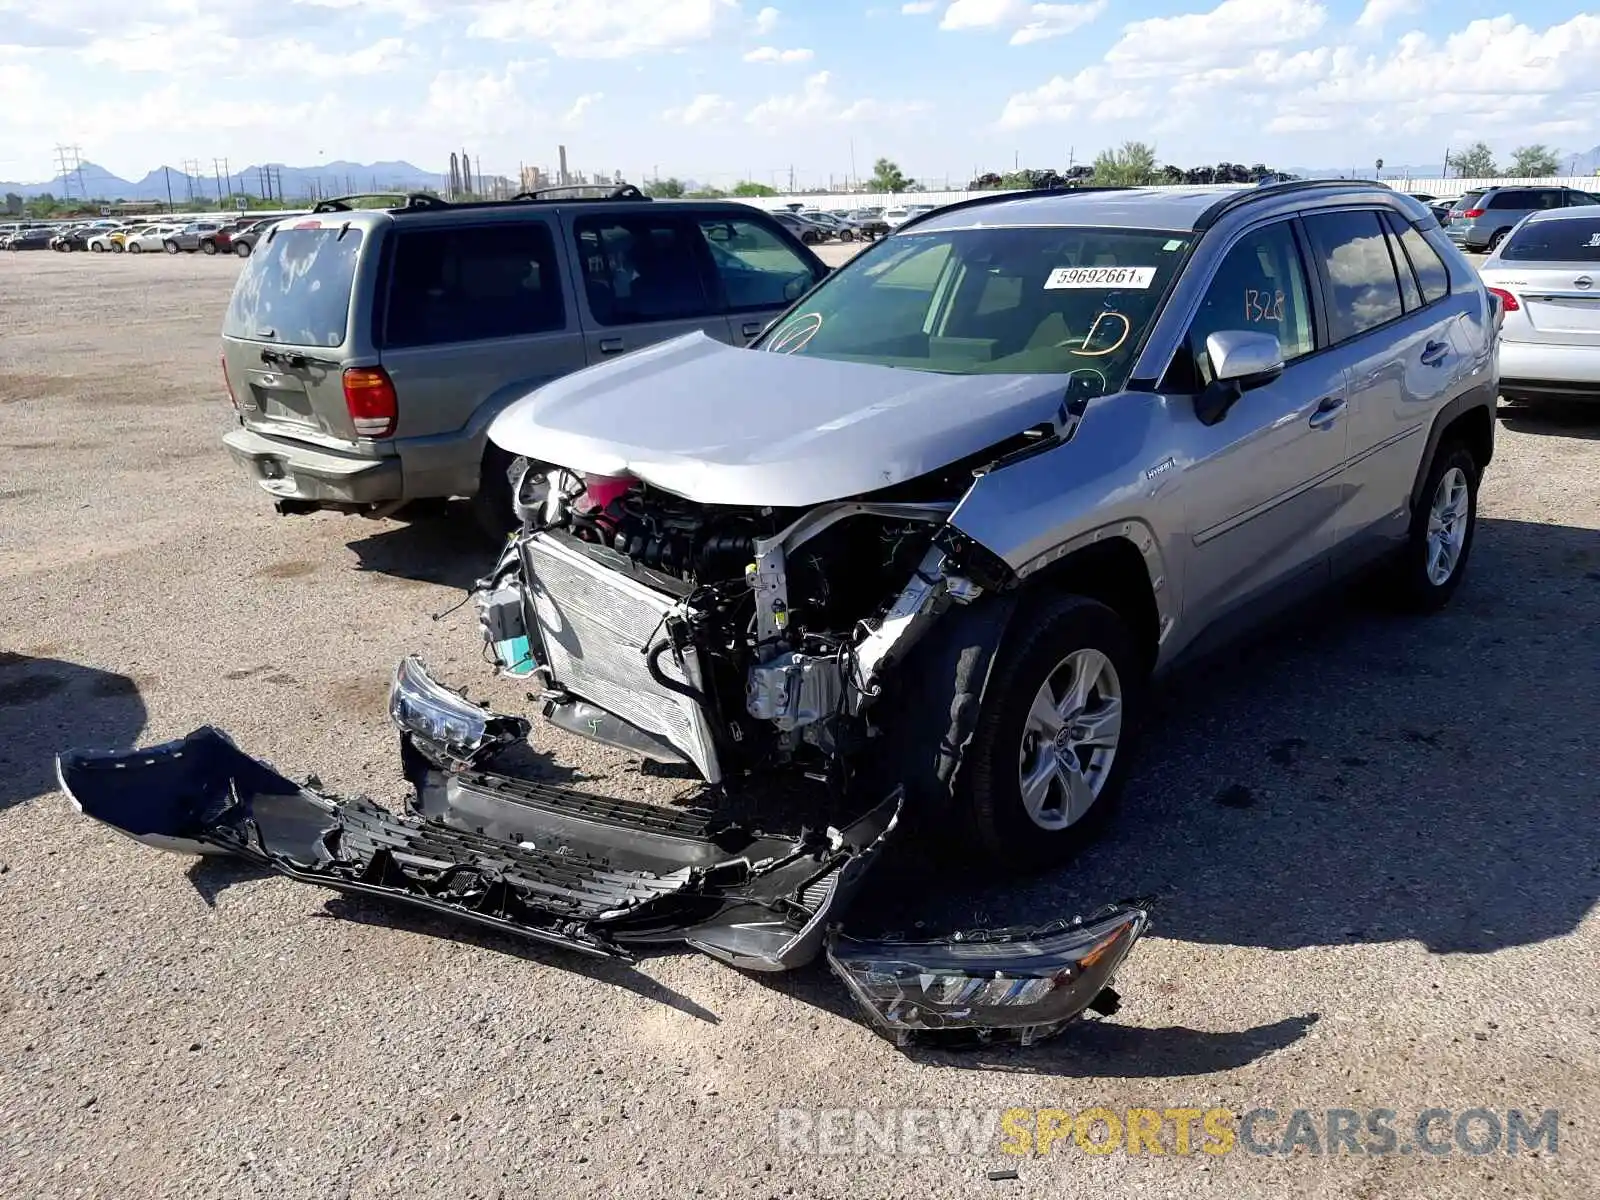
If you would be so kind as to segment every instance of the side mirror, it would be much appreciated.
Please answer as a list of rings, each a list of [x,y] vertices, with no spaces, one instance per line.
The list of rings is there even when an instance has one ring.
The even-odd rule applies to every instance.
[[[1206,351],[1211,367],[1212,381],[1195,399],[1196,414],[1203,424],[1213,425],[1220,421],[1245,392],[1272,382],[1282,374],[1285,365],[1280,344],[1275,334],[1239,330],[1214,332],[1206,339]]]

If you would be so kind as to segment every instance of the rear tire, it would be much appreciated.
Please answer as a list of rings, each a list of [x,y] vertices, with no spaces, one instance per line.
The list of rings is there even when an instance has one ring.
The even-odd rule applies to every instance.
[[[214,255],[218,252],[218,248],[215,242],[210,239],[201,243],[200,247],[204,254],[209,255]]]
[[[1465,573],[1475,539],[1477,502],[1480,474],[1477,462],[1462,442],[1441,443],[1429,469],[1403,550],[1390,568],[1386,596],[1398,609],[1421,614],[1439,610],[1449,602]]]
[[[167,254],[175,255],[180,252],[180,246],[174,241],[169,240],[163,243],[163,248]]]
[[[134,254],[141,254],[143,249],[141,245],[137,243],[130,243],[125,248],[126,252]]]
[[[1490,239],[1487,248],[1488,253],[1494,253],[1499,247],[1507,236],[1509,231],[1503,229],[1494,233]]]
[[[102,253],[106,250],[103,244],[92,244],[87,247],[91,252],[98,253]]]
[[[233,248],[236,255],[241,258],[248,258],[252,252],[249,244],[240,242],[235,244]]]

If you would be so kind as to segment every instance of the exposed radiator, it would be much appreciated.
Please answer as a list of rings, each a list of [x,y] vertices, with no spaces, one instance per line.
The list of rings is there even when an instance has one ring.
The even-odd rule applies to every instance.
[[[524,542],[530,598],[554,681],[578,696],[673,744],[713,783],[721,780],[716,751],[705,715],[696,701],[661,687],[648,672],[644,651],[663,637],[663,618],[676,601],[592,560],[552,535],[539,533]],[[657,659],[663,675],[687,682],[672,653]],[[684,656],[697,675],[700,668],[691,647]]]

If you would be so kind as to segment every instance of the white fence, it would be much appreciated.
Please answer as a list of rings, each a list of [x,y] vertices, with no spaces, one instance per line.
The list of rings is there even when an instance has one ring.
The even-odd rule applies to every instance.
[[[981,191],[957,190],[908,193],[831,193],[799,194],[749,198],[747,202],[767,210],[780,209],[792,203],[823,209],[891,208],[912,204],[943,206],[977,196],[1005,194],[1003,189]],[[1600,193],[1600,176],[1575,176],[1571,177],[1472,179],[1417,178],[1413,179],[1386,179],[1381,181],[1396,191],[1427,194],[1449,199],[1472,189],[1495,186],[1564,186]],[[1157,185],[1159,190],[1178,191],[1209,190],[1225,187],[1239,188],[1253,185]]]

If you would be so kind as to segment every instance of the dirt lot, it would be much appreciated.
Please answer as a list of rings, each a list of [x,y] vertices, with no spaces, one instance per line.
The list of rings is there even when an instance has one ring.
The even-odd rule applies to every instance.
[[[996,891],[922,879],[931,916],[1000,921],[1154,892],[1159,925],[1121,977],[1124,1011],[1031,1050],[904,1054],[866,1030],[823,968],[782,979],[748,978],[692,953],[651,957],[636,971],[463,932],[230,866],[153,853],[75,815],[53,788],[51,753],[66,745],[149,743],[213,722],[288,771],[393,801],[403,790],[383,700],[393,663],[416,650],[444,677],[504,705],[517,697],[488,681],[469,612],[448,613],[483,562],[459,523],[277,517],[219,449],[231,413],[219,383],[215,333],[237,264],[199,258],[0,255],[0,1082],[0,1194],[11,1196],[909,1196],[1592,1196],[1600,1155],[1600,923],[1592,913],[1600,879],[1600,409],[1585,417],[1505,412],[1470,578],[1447,614],[1412,623],[1342,601],[1167,693],[1114,830],[1070,871]],[[1089,1156],[1068,1141],[1044,1158],[985,1153],[821,1155],[778,1143],[777,1109],[1085,1109],[1275,1108],[1257,1140],[1282,1139],[1291,1109],[1395,1109],[1404,1144],[1421,1109],[1560,1110],[1557,1153],[1225,1154]],[[553,772],[596,788],[668,799],[683,785],[540,727]]]

